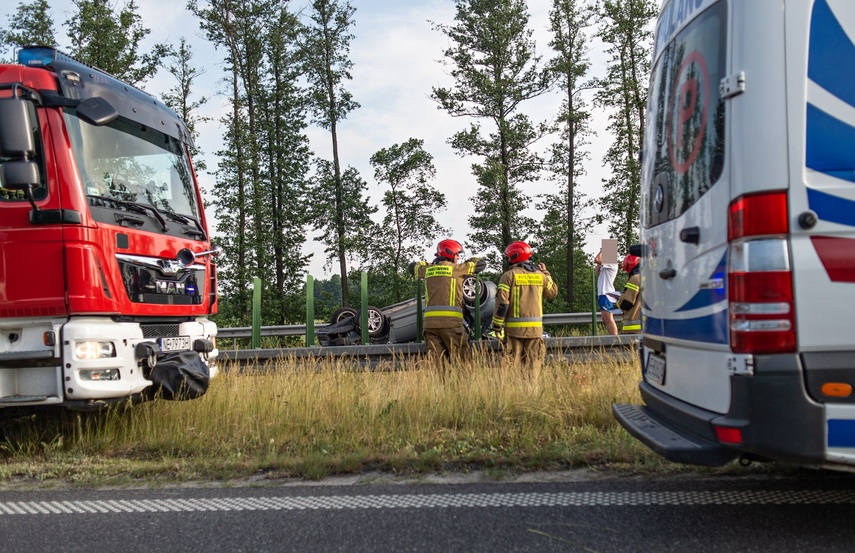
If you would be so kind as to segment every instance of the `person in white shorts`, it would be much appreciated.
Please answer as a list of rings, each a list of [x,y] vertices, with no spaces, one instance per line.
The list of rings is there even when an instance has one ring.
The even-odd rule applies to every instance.
[[[615,304],[615,300],[619,295],[614,286],[614,281],[616,277],[618,268],[617,264],[607,263],[602,263],[602,250],[600,250],[595,258],[595,271],[597,275],[597,299],[603,321],[609,334],[614,335],[618,335],[618,329],[612,311],[618,307]]]

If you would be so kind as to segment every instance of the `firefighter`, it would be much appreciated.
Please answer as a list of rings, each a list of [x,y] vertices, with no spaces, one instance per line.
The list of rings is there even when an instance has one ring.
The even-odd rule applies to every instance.
[[[543,311],[542,303],[544,298],[555,298],[558,294],[558,289],[544,263],[539,263],[536,267],[530,260],[533,250],[526,242],[516,241],[508,245],[504,253],[512,266],[500,277],[492,323],[493,334],[505,343],[505,358],[514,364],[529,367],[533,378],[537,378],[545,353],[542,319]]]
[[[633,255],[627,255],[622,262],[622,270],[631,276],[628,280],[617,303],[618,307],[623,311],[623,316],[621,332],[624,334],[639,334],[641,331],[641,317],[642,291],[640,281],[640,258]]]
[[[459,242],[446,238],[438,243],[436,257],[431,264],[424,261],[414,262],[409,265],[408,272],[418,278],[423,278],[425,282],[426,306],[424,312],[423,333],[428,355],[440,359],[444,357],[455,360],[468,357],[469,347],[469,339],[464,327],[464,308],[463,281],[466,276],[473,275],[484,270],[486,266],[486,261],[473,257],[461,263],[463,248]]]

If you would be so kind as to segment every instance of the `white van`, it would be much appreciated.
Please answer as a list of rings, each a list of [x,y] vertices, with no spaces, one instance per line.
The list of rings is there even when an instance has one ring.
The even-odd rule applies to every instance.
[[[630,433],[667,459],[690,464],[720,465],[738,457],[842,468],[855,463],[855,174],[855,0],[665,0],[657,25],[643,152],[640,247],[644,306],[641,393],[645,405],[614,405],[615,416]]]

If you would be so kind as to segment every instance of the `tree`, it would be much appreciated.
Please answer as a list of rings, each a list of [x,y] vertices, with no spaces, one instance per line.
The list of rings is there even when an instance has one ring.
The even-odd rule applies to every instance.
[[[376,180],[389,186],[382,199],[386,214],[373,243],[371,255],[374,267],[391,286],[392,302],[403,301],[405,284],[401,277],[405,268],[412,260],[420,258],[426,245],[436,240],[439,235],[449,232],[438,223],[436,213],[446,208],[447,204],[445,196],[428,183],[436,174],[432,156],[423,149],[424,141],[412,137],[407,142],[379,150],[370,159]]]
[[[545,201],[541,208],[547,208],[550,221],[544,220],[545,226],[561,232],[562,240],[554,244],[564,254],[561,260],[564,269],[559,272],[553,264],[553,277],[564,284],[565,303],[569,307],[574,305],[575,277],[574,266],[583,241],[577,223],[579,213],[580,198],[576,189],[578,179],[585,174],[582,162],[588,158],[588,152],[582,149],[587,143],[586,139],[591,133],[588,123],[590,116],[581,93],[592,88],[591,84],[583,82],[590,67],[584,30],[589,24],[591,14],[575,0],[554,0],[549,16],[552,39],[549,44],[557,54],[547,65],[563,97],[557,120],[560,142],[553,145],[551,152],[551,179],[560,184],[560,193],[544,195]],[[560,273],[566,280],[559,279]]]
[[[615,138],[605,157],[605,162],[612,168],[612,177],[603,180],[605,194],[599,201],[605,212],[619,214],[610,221],[609,232],[617,238],[620,250],[628,251],[629,246],[637,241],[640,210],[640,165],[639,156],[644,129],[644,119],[653,35],[651,23],[657,15],[656,3],[652,0],[601,0],[598,6],[598,15],[601,21],[598,37],[607,45],[606,52],[610,56],[606,77],[600,81],[601,90],[595,96],[596,104],[610,111],[608,128]]]
[[[348,167],[341,175],[338,183],[335,177],[333,163],[327,160],[317,159],[315,163],[316,168],[311,189],[313,200],[308,207],[313,226],[317,230],[324,230],[319,240],[325,247],[324,251],[327,256],[327,268],[336,258],[340,261],[361,263],[367,269],[371,238],[378,233],[370,217],[377,211],[377,207],[370,206],[364,195],[368,186],[354,167]],[[342,282],[342,306],[349,306],[348,291],[348,282]],[[335,217],[340,217],[340,224],[328,225]]]
[[[19,2],[16,12],[10,17],[8,27],[0,31],[0,44],[10,48],[32,45],[57,46],[53,28],[54,22],[50,14],[49,7],[47,0],[34,0],[29,3]]]
[[[170,54],[168,46],[160,43],[154,45],[151,51],[144,53],[139,52],[140,43],[151,31],[143,26],[141,18],[137,13],[137,5],[134,0],[129,0],[118,13],[114,13],[113,8],[108,0],[71,0],[77,9],[65,23],[67,35],[71,43],[71,56],[84,63],[98,68],[111,74],[124,81],[134,85],[142,84],[156,73],[164,58]]]
[[[455,25],[435,25],[453,44],[443,52],[455,83],[452,88],[434,87],[431,96],[446,112],[455,117],[470,117],[476,119],[469,129],[456,133],[449,141],[460,156],[477,156],[483,160],[471,166],[480,188],[473,199],[476,214],[468,219],[474,231],[469,237],[478,250],[502,251],[507,244],[516,239],[525,239],[534,227],[533,220],[521,214],[531,201],[521,190],[522,184],[535,180],[543,162],[530,147],[548,131],[544,125],[534,126],[526,115],[518,111],[521,104],[544,93],[549,88],[549,76],[541,68],[528,25],[529,16],[525,0],[456,0]],[[482,120],[492,124],[485,137],[479,124]],[[488,256],[495,261],[497,256],[491,252]]]
[[[192,1],[188,7],[202,19],[202,27],[216,47],[224,48],[231,79],[231,113],[223,121],[227,126],[226,145],[216,178],[214,205],[220,218],[219,229],[227,236],[224,277],[238,316],[245,321],[249,314],[249,289],[253,274],[262,277],[265,310],[261,318],[266,322],[282,323],[302,316],[299,293],[302,288],[307,258],[301,252],[306,239],[305,228],[308,216],[305,199],[310,154],[304,130],[306,125],[306,98],[297,85],[301,75],[296,38],[298,23],[295,17],[287,12],[285,0],[254,0],[248,1],[214,0],[203,6]]]
[[[354,231],[345,226],[349,216],[344,209],[347,204],[361,202],[361,198],[347,198],[347,183],[341,167],[338,138],[338,124],[346,118],[347,114],[360,106],[344,87],[344,81],[351,79],[352,62],[349,58],[349,44],[353,37],[349,28],[356,23],[353,17],[355,10],[347,0],[313,0],[308,11],[309,23],[304,26],[300,41],[309,87],[309,107],[313,116],[313,122],[330,131],[332,161],[328,164],[322,164],[325,172],[315,180],[323,188],[319,191],[331,201],[326,219],[315,219],[315,229],[323,231],[324,235],[334,237],[338,242],[327,247],[327,254],[338,259],[342,288],[343,305],[348,307],[347,280],[348,236]]]
[[[191,136],[195,141],[199,136],[198,125],[211,121],[211,118],[199,115],[198,111],[209,99],[203,96],[196,100],[191,100],[193,82],[205,72],[192,65],[193,52],[191,46],[187,43],[185,38],[181,36],[178,48],[169,58],[171,62],[166,68],[169,73],[174,76],[178,84],[162,95],[165,104],[176,112],[185,123]],[[195,145],[190,148],[190,152],[196,171],[205,171],[207,167],[205,162],[202,158],[202,151]]]

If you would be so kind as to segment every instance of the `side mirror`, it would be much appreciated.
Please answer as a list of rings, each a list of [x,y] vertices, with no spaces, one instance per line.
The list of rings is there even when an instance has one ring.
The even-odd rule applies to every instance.
[[[118,117],[118,113],[115,107],[106,100],[99,97],[93,97],[80,102],[77,107],[77,114],[79,118],[95,126],[102,126],[110,123]]]
[[[37,187],[40,183],[40,174],[38,164],[33,161],[15,160],[17,161],[8,161],[2,164],[2,179],[3,187],[12,190],[28,190],[32,187]]]
[[[31,114],[33,114],[30,102],[16,97],[0,99],[0,156],[16,158],[29,158],[35,156],[35,147],[33,133],[34,124]]]

